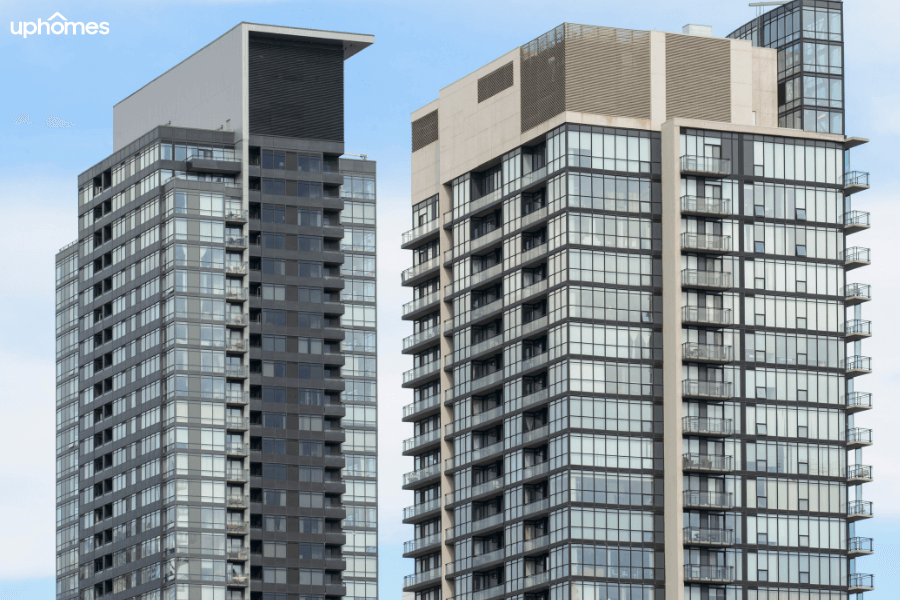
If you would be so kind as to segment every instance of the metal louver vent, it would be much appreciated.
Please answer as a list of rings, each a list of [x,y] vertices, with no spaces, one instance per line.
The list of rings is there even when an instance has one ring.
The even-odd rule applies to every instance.
[[[511,61],[485,76],[478,79],[478,103],[485,101],[498,93],[513,86],[514,80],[514,75],[513,62]]]
[[[521,129],[523,133],[558,114],[562,113],[565,109],[566,56],[565,51],[565,25],[560,25],[551,31],[520,47]]]
[[[436,110],[412,122],[412,151],[414,152],[438,140],[438,111]]]
[[[730,44],[729,40],[704,38],[686,35],[668,34],[666,40],[666,118],[688,118],[724,122],[731,122]]]

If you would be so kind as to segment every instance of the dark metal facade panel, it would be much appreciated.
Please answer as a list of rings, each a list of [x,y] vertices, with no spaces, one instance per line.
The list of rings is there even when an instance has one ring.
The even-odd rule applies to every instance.
[[[730,41],[726,40],[674,34],[666,34],[666,119],[686,118],[725,122],[731,122],[731,60]]]
[[[565,25],[560,25],[553,30],[520,47],[521,123],[521,132],[526,132],[541,123],[563,112],[566,106],[566,80]]]
[[[439,138],[439,130],[438,111],[436,110],[412,122],[412,151],[414,152],[438,140]]]
[[[566,24],[565,40],[566,54],[565,68],[566,110],[585,113],[646,119],[650,118],[650,32],[573,24]]]
[[[343,82],[343,49],[337,45],[271,40],[250,34],[249,45],[249,130],[252,134],[313,139],[343,142],[344,137]]]
[[[478,79],[478,104],[492,97],[500,92],[513,86],[514,82],[514,75],[513,62],[511,61],[485,76]]]

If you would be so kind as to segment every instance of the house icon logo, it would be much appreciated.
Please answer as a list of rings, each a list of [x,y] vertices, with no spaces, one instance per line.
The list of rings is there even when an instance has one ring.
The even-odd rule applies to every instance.
[[[104,21],[99,23],[93,22],[75,22],[67,20],[60,12],[56,12],[46,21],[39,19],[35,22],[10,22],[10,31],[14,35],[26,38],[30,35],[105,35],[109,34],[109,23]]]

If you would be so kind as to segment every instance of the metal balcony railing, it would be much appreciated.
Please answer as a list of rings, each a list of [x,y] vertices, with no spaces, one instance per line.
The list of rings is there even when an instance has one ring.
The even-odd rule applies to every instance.
[[[873,360],[869,357],[855,355],[847,357],[846,362],[846,370],[848,373],[853,372],[872,372],[871,360]]]
[[[852,481],[871,481],[873,478],[873,470],[872,466],[866,465],[853,465],[848,468],[847,478]]]
[[[728,326],[733,324],[732,313],[731,309],[708,307],[682,306],[682,321],[685,323],[693,323],[714,326]]]
[[[874,577],[872,574],[854,573],[850,575],[849,586],[850,592],[859,591],[869,591],[874,589]]]
[[[684,566],[684,577],[685,581],[698,582],[730,582],[734,580],[734,568],[722,566],[688,564]]]
[[[873,504],[871,501],[855,500],[848,503],[847,511],[848,519],[857,520],[861,518],[868,518],[873,516]]]
[[[685,507],[703,509],[727,510],[734,506],[733,497],[732,493],[709,491],[693,491],[685,490],[683,493],[683,503]]]
[[[733,287],[733,274],[728,272],[688,269],[682,270],[682,286],[687,287],[709,289],[729,289]]]
[[[730,382],[691,380],[683,380],[683,390],[682,395],[685,397],[716,400],[723,400],[733,398],[732,385]]]
[[[226,497],[226,503],[227,507],[232,508],[245,508],[249,507],[249,495],[230,495]]]
[[[247,288],[227,288],[225,291],[226,300],[233,301],[245,301],[248,297],[248,292]]]
[[[847,337],[855,337],[857,338],[868,337],[872,335],[871,321],[854,319],[852,320],[848,320],[845,325],[845,329]]]
[[[731,214],[731,201],[724,199],[709,198],[694,196],[681,196],[681,207],[682,213],[718,216],[726,216]]]
[[[248,529],[248,524],[244,522],[226,522],[226,531],[230,534],[246,534]]]
[[[731,252],[731,237],[721,235],[709,234],[682,233],[681,246],[682,250],[694,252],[701,252],[724,253]]]
[[[847,410],[855,412],[872,408],[872,393],[854,391],[849,394],[847,398]]]
[[[865,537],[853,537],[848,540],[848,549],[851,554],[870,554],[874,552],[873,539]]]
[[[731,161],[727,159],[706,157],[704,156],[686,155],[681,157],[681,171],[684,173],[690,173],[706,175],[711,175],[723,177],[731,174]]]
[[[870,213],[863,211],[854,211],[845,212],[844,219],[845,228],[850,229],[864,229],[870,227]]]
[[[730,362],[732,359],[732,347],[728,346],[709,344],[704,344],[693,342],[687,342],[682,345],[683,351],[683,360],[689,361],[706,362]]]
[[[687,453],[683,455],[683,470],[688,471],[719,472],[727,472],[733,470],[733,456]]]
[[[871,263],[871,252],[869,248],[859,247],[849,247],[844,251],[839,253],[839,258],[845,262],[845,265],[849,267],[860,266]]]
[[[857,446],[869,445],[873,443],[872,434],[872,429],[855,427],[847,430],[847,438],[848,446],[856,445]]]
[[[871,288],[870,284],[853,283],[846,285],[845,296],[849,304],[857,304],[866,301],[871,300]]]
[[[710,545],[721,546],[732,545],[734,542],[734,531],[729,529],[713,529],[693,527],[685,527],[683,530],[683,542],[687,545]]]
[[[845,187],[854,186],[870,187],[869,178],[869,172],[853,171],[843,174],[842,182]]]
[[[729,419],[714,418],[691,416],[685,416],[683,419],[683,432],[688,434],[718,436],[728,436],[733,434],[733,421]]]
[[[244,378],[248,377],[249,371],[248,366],[244,365],[225,365],[225,373],[226,377]]]

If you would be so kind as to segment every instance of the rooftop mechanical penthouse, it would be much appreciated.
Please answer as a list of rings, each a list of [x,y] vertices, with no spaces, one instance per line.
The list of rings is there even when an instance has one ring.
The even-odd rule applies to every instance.
[[[374,42],[371,36],[242,23],[114,106],[114,153],[78,176],[78,238],[57,256],[57,483],[58,599],[201,600],[367,600],[377,598],[375,307],[375,162],[340,158],[344,152],[344,61]]]
[[[793,1],[752,22],[749,40],[714,38],[706,27],[688,26],[682,34],[563,24],[440,90],[436,100],[412,113],[412,225],[400,242],[414,257],[401,279],[414,292],[402,315],[414,326],[402,348],[414,360],[402,383],[415,394],[402,416],[414,428],[402,451],[415,462],[402,481],[415,500],[402,514],[412,533],[403,550],[415,565],[403,586],[419,600],[681,600],[847,600],[874,588],[858,561],[874,549],[861,524],[874,513],[861,488],[874,477],[862,454],[873,432],[855,425],[856,414],[874,406],[861,377],[873,369],[861,345],[872,332],[860,309],[873,295],[857,269],[870,263],[869,250],[854,241],[869,225],[869,214],[856,206],[869,175],[850,170],[850,150],[867,140],[845,136],[841,70],[828,72],[829,109],[805,93],[806,77],[819,78],[818,63],[792,58],[793,96],[784,95],[786,54],[819,43],[842,65],[841,2]]]

